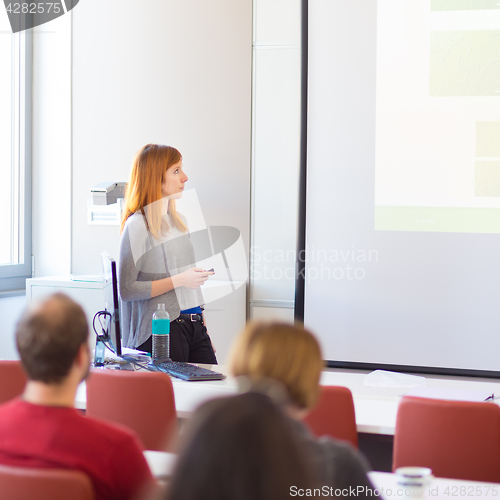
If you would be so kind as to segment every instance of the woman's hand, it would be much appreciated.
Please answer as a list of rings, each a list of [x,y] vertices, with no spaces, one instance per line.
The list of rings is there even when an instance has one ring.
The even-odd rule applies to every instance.
[[[198,288],[207,280],[209,276],[215,274],[214,272],[205,271],[204,269],[200,268],[191,268],[184,272],[174,276],[172,278],[173,283],[175,288],[182,286],[187,288],[194,289]]]
[[[191,268],[184,272],[178,274],[172,277],[162,279],[151,282],[151,298],[155,297],[182,286],[193,289],[199,288],[211,275],[216,273],[212,271],[206,271],[201,268]]]

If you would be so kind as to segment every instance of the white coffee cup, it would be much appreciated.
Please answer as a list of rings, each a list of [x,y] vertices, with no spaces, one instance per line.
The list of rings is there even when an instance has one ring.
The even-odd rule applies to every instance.
[[[419,497],[423,496],[425,487],[429,485],[433,477],[431,468],[423,467],[399,467],[395,472],[397,484],[403,488],[406,497]]]

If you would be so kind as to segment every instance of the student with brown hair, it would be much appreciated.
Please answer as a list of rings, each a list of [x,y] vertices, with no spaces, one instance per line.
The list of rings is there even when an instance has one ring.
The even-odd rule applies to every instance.
[[[28,381],[22,396],[0,406],[0,464],[23,467],[75,469],[87,473],[93,484],[96,500],[133,500],[154,482],[138,441],[132,431],[84,416],[73,407],[77,386],[89,374],[90,356],[88,341],[88,326],[84,311],[78,304],[63,294],[55,294],[40,304],[27,310],[17,324],[16,333],[17,346]]]
[[[373,487],[366,474],[368,466],[364,458],[348,444],[326,437],[316,439],[300,421],[315,404],[318,398],[320,389],[319,380],[324,365],[319,344],[314,336],[305,327],[277,322],[250,322],[233,345],[230,360],[230,369],[233,376],[246,376],[255,384],[261,384],[263,380],[269,379],[281,383],[288,396],[288,401],[284,404],[287,412],[293,419],[304,450],[319,477],[321,484],[341,489],[360,486],[373,491]]]
[[[152,316],[160,304],[164,304],[170,318],[170,357],[175,361],[216,364],[217,360],[205,324],[202,308],[204,300],[199,287],[214,273],[194,266],[195,256],[188,229],[186,220],[176,209],[176,200],[181,197],[188,178],[183,169],[181,153],[176,149],[166,145],[148,144],[136,153],[125,195],[126,208],[123,215],[118,269],[120,294],[122,301],[122,332],[125,346],[152,352]]]
[[[299,441],[293,429],[291,421],[268,396],[257,393],[247,393],[241,395],[208,401],[197,410],[192,420],[188,423],[183,445],[167,491],[166,500],[282,500],[289,499],[293,491],[312,489],[317,485],[313,472],[303,455]]]

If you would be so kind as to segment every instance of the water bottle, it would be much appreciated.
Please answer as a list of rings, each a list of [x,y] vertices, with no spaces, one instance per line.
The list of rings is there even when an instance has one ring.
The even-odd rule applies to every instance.
[[[94,366],[98,366],[100,367],[104,366],[105,356],[105,345],[101,340],[97,340],[96,343],[94,358]]]
[[[165,304],[159,303],[157,311],[153,314],[152,321],[152,356],[153,360],[169,359],[170,343],[170,321],[168,312],[165,309]]]

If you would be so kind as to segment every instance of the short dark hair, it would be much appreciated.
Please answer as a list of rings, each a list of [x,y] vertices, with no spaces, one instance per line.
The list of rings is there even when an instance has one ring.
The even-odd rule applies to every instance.
[[[290,498],[290,488],[293,484],[299,488],[313,488],[316,484],[313,471],[291,420],[268,396],[257,393],[247,393],[241,395],[212,400],[202,405],[188,423],[178,460],[165,499],[170,500],[252,500],[282,500]]]
[[[56,293],[37,305],[29,308],[24,312],[16,326],[16,343],[22,364],[30,380],[40,381],[46,383],[61,383],[68,374],[82,344],[88,340],[88,323],[82,307],[70,298],[62,293]]]

